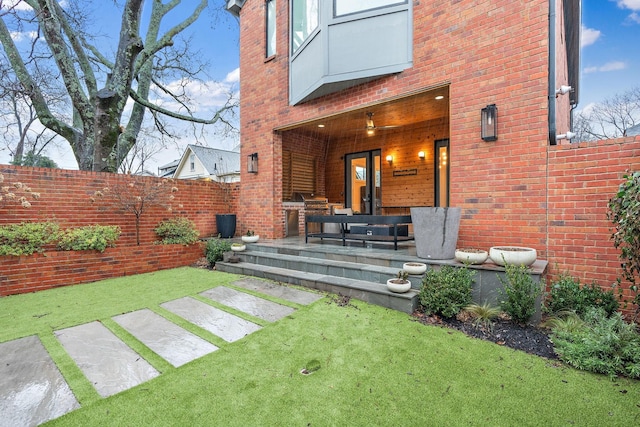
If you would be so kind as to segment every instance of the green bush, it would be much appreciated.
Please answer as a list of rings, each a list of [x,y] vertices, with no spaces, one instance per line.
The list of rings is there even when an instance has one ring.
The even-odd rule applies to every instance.
[[[540,285],[534,281],[529,272],[528,267],[521,265],[508,264],[505,266],[506,274],[506,278],[499,277],[504,289],[501,292],[501,296],[500,307],[515,321],[521,323],[526,323],[535,312],[535,303],[536,299],[541,293]]]
[[[161,239],[161,244],[176,244],[189,245],[197,242],[199,237],[199,233],[195,226],[194,222],[184,217],[176,217],[160,222],[154,231]]]
[[[473,279],[475,272],[465,267],[460,268],[444,265],[438,270],[431,269],[426,272],[422,282],[422,287],[419,294],[420,302],[427,314],[438,314],[448,318],[453,317],[462,309],[471,303],[471,294]]]
[[[585,314],[585,325],[574,329],[560,328],[553,328],[552,340],[556,352],[564,362],[578,369],[604,374],[613,379],[620,375],[632,378],[640,378],[640,337],[634,324],[624,322],[621,313],[615,313],[608,318],[604,309],[589,308]]]
[[[68,229],[61,234],[58,247],[63,250],[71,250],[75,251],[86,250],[96,250],[102,253],[108,247],[114,247],[120,235],[121,231],[118,226],[109,226],[94,225]]]
[[[605,291],[595,283],[588,285],[580,286],[580,281],[563,273],[558,280],[552,283],[546,309],[549,313],[558,313],[564,311],[572,311],[582,317],[586,313],[589,308],[602,308],[609,317],[618,310],[619,305],[613,290]]]
[[[224,240],[219,238],[215,238],[208,241],[205,247],[205,256],[211,268],[215,265],[216,261],[222,260],[224,252],[227,252],[231,250],[231,244],[228,240]]]
[[[0,226],[0,256],[4,256],[9,255],[13,256],[30,255],[36,252],[43,252],[43,247],[48,244],[55,242],[58,238],[59,234],[59,226],[51,222],[45,222],[41,223],[31,223],[11,224]]]

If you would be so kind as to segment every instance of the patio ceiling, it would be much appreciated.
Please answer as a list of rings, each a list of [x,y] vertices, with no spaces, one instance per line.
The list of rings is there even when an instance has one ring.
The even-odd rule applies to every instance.
[[[317,136],[322,135],[329,139],[355,136],[359,133],[366,135],[367,112],[373,113],[373,119],[377,132],[400,131],[432,120],[445,119],[449,113],[449,96],[448,85],[439,88],[413,95],[371,105],[315,120],[296,124],[277,129],[281,131],[293,130]],[[436,96],[442,96],[442,99],[436,99]]]

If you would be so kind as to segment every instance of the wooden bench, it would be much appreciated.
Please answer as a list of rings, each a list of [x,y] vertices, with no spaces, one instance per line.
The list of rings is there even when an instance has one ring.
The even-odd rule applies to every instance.
[[[400,235],[399,229],[403,230],[406,227],[399,227],[399,226],[411,224],[411,215],[307,215],[305,218],[305,242],[308,243],[308,238],[333,239],[340,239],[345,247],[347,240],[359,240],[365,242],[370,241],[393,242],[395,251],[398,246],[398,241],[410,241],[415,238],[411,235]],[[372,226],[389,226],[389,231],[394,230],[388,234],[390,235],[353,233],[347,230],[347,224],[358,224],[358,226],[351,226],[357,230],[366,229],[367,225]],[[340,233],[330,233],[324,232],[324,224],[340,224]],[[320,230],[316,232],[310,231],[309,224],[316,223],[320,225]]]

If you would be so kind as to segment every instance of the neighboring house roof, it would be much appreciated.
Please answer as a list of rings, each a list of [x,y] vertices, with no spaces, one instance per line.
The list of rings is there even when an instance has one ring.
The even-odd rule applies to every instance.
[[[158,168],[158,176],[165,178],[173,177],[174,174],[180,162],[180,158],[159,167]]]
[[[211,178],[218,181],[223,181],[230,182],[239,181],[240,173],[240,153],[235,151],[222,150],[203,146],[190,144],[182,155],[173,177],[180,179],[194,179]]]
[[[632,127],[627,129],[626,132],[626,136],[636,136],[640,135],[640,124],[633,126]]]

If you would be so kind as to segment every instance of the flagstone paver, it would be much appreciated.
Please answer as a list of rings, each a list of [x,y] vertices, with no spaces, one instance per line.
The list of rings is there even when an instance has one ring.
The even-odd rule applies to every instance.
[[[222,286],[217,287],[200,293],[200,295],[264,320],[271,322],[276,321],[294,312],[294,308],[289,307],[232,289]]]
[[[79,407],[78,402],[58,369],[37,336],[30,336],[0,344],[0,427],[34,426],[58,417]]]
[[[189,332],[159,315],[148,309],[144,309],[113,317],[115,321],[148,347],[173,365],[177,367],[217,350],[216,346]]]
[[[93,322],[68,328],[54,332],[60,342],[101,396],[106,397],[128,389],[153,378],[160,373],[97,320]]]
[[[251,333],[261,329],[259,325],[189,297],[186,297],[171,301],[161,304],[162,307],[206,330],[220,337],[229,343],[240,339]]]
[[[324,297],[319,294],[296,289],[271,282],[261,280],[254,278],[248,277],[233,282],[234,286],[240,287],[292,302],[303,305],[308,305]]]

